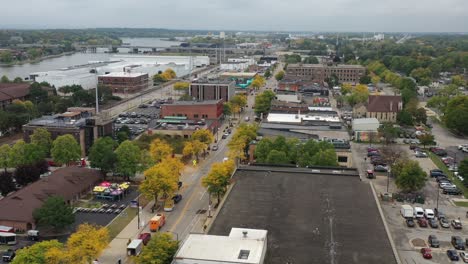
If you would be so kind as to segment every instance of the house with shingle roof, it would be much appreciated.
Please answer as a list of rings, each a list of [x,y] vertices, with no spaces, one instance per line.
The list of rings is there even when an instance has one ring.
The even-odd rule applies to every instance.
[[[36,224],[33,215],[34,210],[40,208],[50,196],[60,196],[70,205],[82,196],[90,191],[101,178],[101,174],[99,170],[85,168],[72,166],[58,169],[47,176],[42,178],[36,182],[32,183],[0,200],[0,225],[9,226],[21,230],[28,230],[36,228]]]
[[[368,98],[366,118],[375,118],[381,123],[388,122],[395,123],[397,118],[397,114],[403,109],[403,104],[402,99],[400,95],[370,95]]]

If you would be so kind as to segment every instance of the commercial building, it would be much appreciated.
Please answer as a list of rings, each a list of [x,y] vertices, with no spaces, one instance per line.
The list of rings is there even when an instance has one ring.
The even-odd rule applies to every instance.
[[[193,120],[208,119],[217,120],[221,118],[223,114],[223,100],[222,99],[218,100],[192,101],[176,101],[171,104],[165,104],[161,105],[161,116],[164,117],[169,116],[186,117]]]
[[[224,72],[219,75],[219,78],[223,80],[231,80],[235,81],[235,86],[238,88],[244,89],[248,87],[249,87],[253,80],[257,75],[259,73],[255,72],[239,72],[235,71],[237,72]]]
[[[375,118],[361,118],[357,119],[353,119],[352,124],[352,128],[356,141],[361,142],[375,141],[374,142],[378,141],[378,129],[380,125],[379,121]]]
[[[235,94],[235,81],[226,79],[225,80],[215,79],[200,79],[193,81],[190,85],[189,91],[189,95],[196,100],[200,101],[207,100],[218,100],[222,99],[225,102],[229,101]]]
[[[396,261],[370,186],[360,180],[358,170],[334,167],[301,168],[270,166],[240,166],[233,177],[233,186],[209,229],[208,234],[220,236],[229,234],[232,227],[242,227],[253,229],[268,230],[268,239],[265,263],[274,264],[297,263],[330,263],[330,258],[336,263],[371,263],[394,264]]]
[[[328,78],[335,76],[338,78],[339,82],[346,83],[359,83],[360,78],[365,75],[366,70],[364,66],[358,65],[343,65],[311,64],[288,64],[286,72],[289,75],[296,76],[319,83],[322,83]]]
[[[112,72],[108,74],[98,76],[98,84],[101,85],[110,87],[114,93],[134,93],[148,88],[149,84],[149,77],[147,73],[127,72]]]
[[[215,136],[217,140],[219,127],[221,123],[217,120],[197,120],[189,119],[184,116],[165,116],[165,117],[156,121],[156,125],[148,128],[148,134],[161,134],[169,137],[180,138],[190,138],[192,134],[196,131],[200,129],[206,129],[211,131]]]
[[[34,210],[40,208],[47,199],[52,196],[59,196],[63,198],[67,204],[71,205],[84,194],[88,193],[101,178],[101,173],[97,170],[71,166],[60,168],[50,174],[12,194],[0,200],[0,225],[10,226],[16,229],[24,231],[37,228],[33,215]]]
[[[25,100],[28,98],[30,89],[30,83],[0,83],[0,108],[5,111],[5,107],[13,102],[13,100]]]
[[[30,137],[37,128],[46,128],[51,134],[52,140],[53,140],[62,135],[69,134],[73,136],[81,146],[81,154],[84,158],[95,140],[100,137],[112,135],[113,129],[112,120],[104,120],[94,114],[96,109],[92,108],[76,108],[68,108],[67,112],[50,116],[45,116],[32,120],[23,126],[24,141],[30,142]]]
[[[190,234],[181,246],[175,255],[173,264],[218,264],[222,263],[231,264],[238,264],[242,263],[255,264],[263,264],[265,258],[267,247],[267,230],[261,230],[245,228],[232,228],[228,236],[223,236],[199,234]]]
[[[369,118],[375,118],[382,122],[387,122],[396,123],[397,114],[403,109],[403,104],[401,96],[399,95],[394,96],[390,95],[370,95],[368,99],[366,117]]]

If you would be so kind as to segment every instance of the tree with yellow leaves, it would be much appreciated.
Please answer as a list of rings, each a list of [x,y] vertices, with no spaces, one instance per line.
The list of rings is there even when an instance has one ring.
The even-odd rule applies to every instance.
[[[69,237],[67,241],[66,246],[69,258],[69,263],[89,263],[100,255],[104,249],[108,246],[109,242],[109,233],[107,228],[88,224],[83,224],[78,227],[78,230]]]
[[[173,150],[172,148],[167,142],[160,139],[156,139],[151,142],[149,151],[151,156],[154,160],[156,163],[161,161],[163,159],[172,155],[173,154]]]
[[[212,133],[207,129],[199,129],[193,133],[191,137],[193,140],[197,140],[207,145],[207,146],[214,142],[214,137]]]
[[[247,98],[245,95],[239,94],[234,96],[233,96],[230,101],[231,107],[231,111],[234,113],[238,113],[240,116],[240,112],[241,108],[246,106],[247,102]]]
[[[188,82],[177,82],[173,85],[173,89],[177,91],[187,91],[190,86],[190,83]]]
[[[39,264],[58,263],[57,259],[58,260],[62,260],[65,258],[63,249],[64,245],[56,240],[47,240],[38,242],[28,247],[23,248],[16,251],[16,256],[11,263],[16,264],[30,263]]]
[[[207,190],[210,195],[215,194],[217,195],[217,202],[219,205],[221,197],[226,191],[227,187],[230,183],[230,177],[234,171],[235,167],[233,160],[229,158],[229,160],[219,163],[214,163],[210,171],[202,180],[202,184]]]
[[[180,172],[183,166],[179,160],[174,158],[166,158],[158,164],[150,168],[144,172],[145,180],[140,184],[139,189],[144,196],[148,198],[154,198],[156,203],[160,194],[165,198],[167,198],[169,194],[173,193],[177,190]]]
[[[258,89],[266,84],[266,82],[264,78],[265,77],[263,77],[259,75],[257,75],[252,82],[251,85],[254,89],[258,90]]]
[[[257,132],[258,126],[253,124],[242,123],[237,129],[228,145],[229,149],[229,157],[233,159],[233,160],[240,159],[240,160],[245,159],[245,150],[248,144],[257,137]]]
[[[172,263],[173,258],[179,246],[179,242],[173,239],[171,234],[167,233],[156,233],[149,242],[143,249],[140,255],[134,259],[137,264],[168,264]]]
[[[183,155],[186,156],[195,156],[198,161],[198,155],[203,152],[207,147],[208,146],[204,143],[198,140],[193,140],[185,142],[183,151]]]

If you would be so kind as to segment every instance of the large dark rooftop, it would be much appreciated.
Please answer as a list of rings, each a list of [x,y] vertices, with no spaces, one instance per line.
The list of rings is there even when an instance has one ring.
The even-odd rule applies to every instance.
[[[308,169],[265,167],[245,167],[238,170],[233,178],[234,186],[214,222],[209,233],[215,235],[228,235],[231,227],[241,227],[268,230],[268,247],[265,262],[270,264],[349,263],[396,263],[392,250],[369,185],[359,180],[352,171],[326,170],[322,168],[319,172]]]

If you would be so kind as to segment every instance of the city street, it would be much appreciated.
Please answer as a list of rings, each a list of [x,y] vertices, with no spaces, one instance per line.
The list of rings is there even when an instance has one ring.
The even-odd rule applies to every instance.
[[[221,139],[221,133],[219,133],[218,146],[218,151],[211,151],[204,161],[203,158],[197,166],[187,165],[181,177],[183,185],[179,193],[183,196],[182,201],[177,204],[172,212],[165,212],[167,221],[160,232],[171,232],[175,239],[182,241],[192,232],[199,233],[203,233],[203,227],[208,216],[214,214],[214,208],[209,207],[208,194],[205,189],[201,184],[201,178],[207,174],[210,170],[212,165],[217,162],[222,162],[227,155],[228,149],[227,145],[233,133],[235,133],[237,127],[235,123],[230,136],[226,139]],[[110,244],[99,259],[103,263],[115,264],[121,258],[125,264],[126,256],[126,248],[128,239],[133,239],[137,237],[139,233],[149,232],[148,222],[157,212],[151,213],[151,207],[152,203],[150,203],[141,214],[141,218],[140,225],[144,225],[143,229],[137,230],[137,222],[136,217]],[[246,116],[250,117],[251,122],[253,122],[254,110],[251,106],[254,105],[255,95],[248,95],[248,106],[241,114],[239,121],[242,122]],[[273,89],[276,85],[276,80],[272,76],[267,82],[266,87]],[[224,123],[221,127],[225,127],[228,123]],[[282,67],[277,67],[278,71]]]

